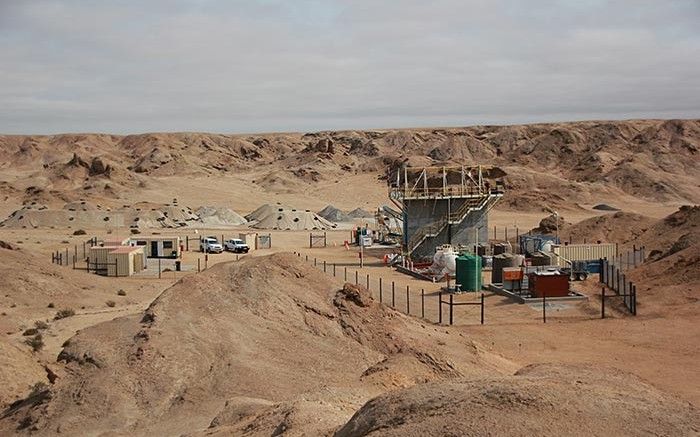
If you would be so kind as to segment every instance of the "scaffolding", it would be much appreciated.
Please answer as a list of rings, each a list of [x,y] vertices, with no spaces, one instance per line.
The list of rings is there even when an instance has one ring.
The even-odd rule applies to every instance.
[[[460,166],[404,167],[397,171],[395,176],[390,173],[387,174],[389,197],[403,214],[403,238],[404,254],[409,255],[425,241],[438,236],[451,225],[460,225],[471,215],[482,217],[503,197],[502,183],[495,183],[493,187],[487,175],[495,167],[478,165],[458,165]],[[412,217],[412,209],[409,205],[422,201],[445,202],[444,211],[427,223],[424,218],[420,220],[421,227],[416,228],[409,224],[419,219]]]

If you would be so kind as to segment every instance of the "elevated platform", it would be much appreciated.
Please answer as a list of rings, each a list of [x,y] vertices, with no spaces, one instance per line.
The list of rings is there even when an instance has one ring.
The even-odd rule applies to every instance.
[[[459,166],[403,168],[394,176],[388,174],[390,200],[401,210],[403,217],[403,242],[405,254],[420,257],[431,256],[436,246],[446,243],[468,245],[474,244],[477,240],[486,241],[488,228],[487,213],[504,196],[499,183],[490,180],[489,173],[494,167],[477,165],[469,166]]]

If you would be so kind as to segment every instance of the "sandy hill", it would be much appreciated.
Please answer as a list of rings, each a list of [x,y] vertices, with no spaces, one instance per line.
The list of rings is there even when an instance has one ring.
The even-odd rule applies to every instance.
[[[566,241],[570,238],[572,242],[581,243],[585,240],[592,243],[599,241],[620,243],[622,248],[626,248],[633,245],[642,246],[643,244],[639,238],[656,223],[656,220],[639,214],[620,211],[611,214],[607,214],[587,219],[570,226],[565,226],[560,230],[560,234],[562,241]]]
[[[482,436],[487,435],[510,436],[582,436],[697,435],[700,431],[700,410],[661,392],[635,376],[616,371],[602,372],[597,367],[536,365],[522,369],[512,376],[474,380],[451,380],[422,385],[389,393],[372,400],[363,406],[344,427],[335,433],[335,437],[391,436]]]
[[[0,135],[0,152],[7,158],[1,165],[0,194],[25,202],[35,200],[48,203],[73,201],[85,197],[98,201],[115,202],[126,193],[137,193],[163,177],[201,177],[231,174],[251,174],[257,185],[271,193],[300,193],[317,183],[332,183],[356,173],[384,173],[386,167],[470,162],[498,165],[497,177],[505,176],[506,187],[517,195],[504,200],[502,207],[531,211],[546,203],[559,208],[575,203],[596,204],[603,198],[624,195],[664,202],[700,202],[700,188],[694,175],[700,171],[700,120],[636,120],[616,122],[585,122],[504,126],[480,126],[438,129],[412,129],[245,135],[226,135],[202,133],[161,133],[123,136],[92,134],[37,136]]]
[[[340,284],[289,253],[276,255],[217,265],[203,274],[187,276],[162,294],[140,315],[120,318],[82,330],[67,342],[58,358],[65,366],[65,374],[51,387],[6,411],[0,422],[0,434],[7,434],[19,428],[45,435],[101,435],[180,435],[212,428],[205,433],[273,435],[283,428],[291,435],[324,435],[343,424],[364,401],[389,389],[449,378],[510,374],[516,369],[511,362],[483,350],[480,346],[443,329],[439,331],[374,302],[364,288]]]
[[[649,227],[638,239],[638,244],[645,245],[649,258],[647,262],[633,273],[632,279],[644,285],[643,292],[650,298],[646,301],[651,305],[677,304],[686,306],[686,309],[700,305],[700,206],[683,206],[679,210]]]
[[[0,241],[0,275],[3,279],[0,283],[0,331],[3,335],[0,339],[0,402],[0,407],[27,393],[28,388],[38,382],[48,383],[46,370],[40,362],[48,357],[42,354],[33,354],[30,347],[23,342],[29,337],[20,335],[25,329],[34,328],[37,321],[51,321],[57,312],[66,308],[74,309],[99,307],[105,309],[105,301],[116,298],[116,289],[109,279],[79,272],[52,264],[47,256],[41,256],[30,250],[21,249],[14,245]],[[45,342],[52,333],[42,330]]]

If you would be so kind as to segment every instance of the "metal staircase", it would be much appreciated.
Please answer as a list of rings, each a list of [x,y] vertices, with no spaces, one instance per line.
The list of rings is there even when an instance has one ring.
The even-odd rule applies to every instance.
[[[458,210],[433,222],[420,227],[410,238],[407,245],[407,249],[409,255],[428,238],[438,236],[446,228],[448,224],[459,224],[473,211],[482,211],[485,207],[487,212],[495,205],[502,196],[499,192],[498,194],[485,194],[481,196],[467,199]]]

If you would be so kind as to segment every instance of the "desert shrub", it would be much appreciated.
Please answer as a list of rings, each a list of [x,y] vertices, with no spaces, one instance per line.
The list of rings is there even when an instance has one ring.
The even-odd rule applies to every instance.
[[[77,229],[79,230],[74,231],[73,235],[86,235],[86,231],[82,229]]]
[[[49,328],[49,326],[46,322],[42,321],[36,321],[35,324],[35,328],[39,330],[45,330]]]
[[[120,289],[117,293],[117,295],[122,296],[126,296],[126,291],[122,289]]]
[[[33,421],[31,417],[32,416],[27,415],[21,420],[20,421],[16,429],[18,430],[22,430],[28,428],[32,425]]]
[[[44,344],[43,339],[41,334],[37,334],[33,336],[33,337],[25,339],[25,344],[29,345],[35,353],[36,352],[37,352],[43,348]]]
[[[50,308],[54,308],[55,306],[53,302],[52,302],[50,303],[49,303],[47,307]]]
[[[32,336],[38,334],[38,329],[34,328],[29,328],[24,331],[22,335],[25,336]]]
[[[75,315],[75,311],[71,308],[67,308],[69,309],[63,309],[57,312],[55,316],[54,315],[54,320],[57,320],[73,316]]]
[[[133,228],[130,230],[131,234],[139,234],[141,233],[139,229]]]
[[[115,301],[110,300],[106,302],[106,305],[109,307],[115,307],[116,303]]]

